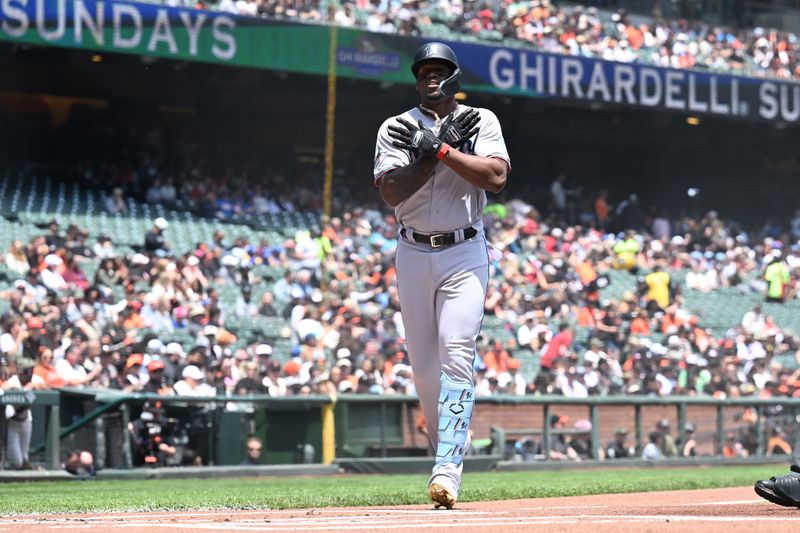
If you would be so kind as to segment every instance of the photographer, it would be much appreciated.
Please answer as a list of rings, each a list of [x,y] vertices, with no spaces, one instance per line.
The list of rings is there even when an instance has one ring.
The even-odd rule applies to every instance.
[[[165,411],[161,406],[161,402],[146,402],[139,418],[129,424],[129,431],[133,448],[133,466],[171,466],[180,464],[180,458],[179,449],[176,443],[178,431],[178,421],[167,417]]]

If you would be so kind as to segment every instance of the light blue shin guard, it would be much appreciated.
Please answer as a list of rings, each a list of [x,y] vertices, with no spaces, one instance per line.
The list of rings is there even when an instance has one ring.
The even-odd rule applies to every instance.
[[[458,466],[462,463],[466,449],[469,427],[473,412],[474,400],[474,385],[470,382],[454,382],[442,373],[440,379],[441,385],[439,401],[438,441],[434,471],[446,463],[452,463]]]

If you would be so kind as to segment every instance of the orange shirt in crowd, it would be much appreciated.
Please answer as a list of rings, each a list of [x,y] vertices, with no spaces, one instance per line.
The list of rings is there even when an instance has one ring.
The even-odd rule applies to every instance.
[[[41,378],[49,388],[59,388],[64,386],[64,382],[62,378],[58,376],[53,366],[45,366],[39,363],[34,368],[33,375]]]
[[[638,316],[631,321],[630,328],[631,334],[638,335],[644,335],[646,336],[650,334],[651,330],[649,322],[642,317]]]
[[[711,341],[708,336],[706,331],[696,326],[693,330],[695,337],[695,343],[698,348],[701,352],[705,352],[707,348],[711,346]]]
[[[683,320],[679,319],[675,314],[665,314],[662,321],[661,327],[662,333],[666,333],[670,330],[680,328],[683,324]]]
[[[123,321],[123,326],[126,330],[135,329],[140,329],[144,327],[144,321],[139,313],[135,312]]]
[[[767,454],[780,454],[791,455],[792,451],[791,445],[784,439],[780,436],[774,436],[770,438],[767,447]]]
[[[598,197],[595,201],[595,213],[599,224],[602,225],[608,220],[610,210],[608,204],[602,197]]]
[[[591,307],[585,306],[579,309],[577,317],[577,325],[581,327],[595,327],[596,323],[593,311]]]
[[[502,349],[499,350],[495,349],[486,353],[483,358],[483,361],[487,368],[497,374],[504,372],[508,370],[508,361],[510,357],[507,351]]]
[[[736,451],[734,450],[732,446],[731,446],[727,444],[723,447],[723,456],[726,457],[732,458],[733,457],[737,457]]]
[[[237,338],[234,334],[222,327],[218,327],[217,331],[216,340],[217,343],[222,346],[227,346],[232,344],[236,342]]]
[[[632,50],[639,50],[644,43],[644,37],[642,31],[638,28],[630,24],[626,29],[626,38]]]
[[[577,273],[582,284],[585,286],[596,280],[597,280],[597,274],[591,263],[588,261],[583,261],[585,262],[578,263],[575,268],[576,272]]]

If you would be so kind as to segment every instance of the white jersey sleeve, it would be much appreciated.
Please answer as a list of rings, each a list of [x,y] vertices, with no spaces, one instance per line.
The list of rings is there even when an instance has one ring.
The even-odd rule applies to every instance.
[[[509,157],[499,121],[493,112],[484,108],[479,108],[481,119],[479,125],[480,129],[476,137],[473,141],[473,149],[475,155],[485,157],[496,157],[502,159],[507,163],[509,170],[511,169],[510,157]]]
[[[391,117],[384,122],[379,129],[376,144],[374,162],[374,181],[376,182],[387,173],[395,169],[406,166],[412,162],[410,153],[406,150],[401,149],[394,146],[388,132],[388,126],[393,124],[398,126],[397,117]]]

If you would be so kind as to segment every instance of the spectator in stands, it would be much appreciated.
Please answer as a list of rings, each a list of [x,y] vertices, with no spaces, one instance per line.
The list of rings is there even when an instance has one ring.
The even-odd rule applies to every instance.
[[[244,319],[252,319],[259,315],[259,306],[252,301],[252,291],[251,286],[247,285],[242,287],[241,294],[235,305],[234,314],[238,317]]]
[[[564,431],[569,420],[568,416],[556,414],[551,414],[549,422],[551,430],[551,435],[549,455],[551,460],[573,460],[577,458],[577,453],[569,445],[568,440]],[[545,444],[542,439],[537,447],[537,455],[545,455]]]
[[[662,436],[660,440],[660,449],[662,457],[678,457],[678,451],[674,440],[670,434],[670,422],[666,419],[660,419],[657,424],[656,430],[660,432]]]
[[[267,393],[267,389],[262,383],[259,373],[259,364],[253,361],[247,361],[242,364],[241,373],[244,375],[235,384],[233,388],[234,394],[240,395],[263,394]]]
[[[670,286],[671,280],[669,274],[662,269],[661,265],[657,264],[653,266],[653,271],[645,276],[644,281],[647,291],[644,297],[648,303],[648,310],[651,314],[657,311],[663,311],[669,306],[670,300]]]
[[[800,241],[800,209],[795,211],[794,217],[791,219],[790,225],[792,238],[796,241]]]
[[[205,377],[204,372],[194,365],[188,365],[183,370],[181,375],[182,379],[174,384],[173,389],[176,395],[181,396],[216,396],[216,390],[208,384],[204,383]]]
[[[69,473],[76,476],[94,476],[96,472],[94,465],[94,458],[90,451],[74,449],[67,454],[63,468]]]
[[[59,378],[64,381],[64,387],[82,387],[93,380],[103,370],[98,364],[88,373],[83,365],[84,357],[78,344],[72,344],[67,348],[63,358],[58,360],[55,368]]]
[[[626,270],[634,274],[638,271],[637,256],[641,249],[641,246],[636,238],[636,233],[632,230],[628,230],[624,237],[616,242],[613,248],[615,256],[613,265],[615,269]]]
[[[723,447],[723,457],[729,458],[742,457],[747,457],[748,453],[741,442],[739,440],[734,432],[728,432]],[[767,453],[769,456],[769,448]]]
[[[65,247],[66,241],[64,237],[60,233],[60,223],[54,219],[48,223],[48,234],[45,235],[45,241],[51,252],[61,248]]]
[[[575,432],[570,442],[570,447],[576,454],[575,460],[578,461],[595,458],[591,443],[591,437],[592,425],[589,420],[582,419],[576,421],[574,427]],[[604,450],[598,449],[598,459],[605,459]]]
[[[23,277],[30,270],[30,266],[24,245],[21,240],[14,240],[11,245],[5,257],[5,264],[7,269],[18,276]]]
[[[569,351],[572,345],[573,339],[571,326],[565,322],[559,325],[559,333],[554,336],[543,351],[540,363],[541,367],[547,369],[552,369],[557,359],[569,356]]]
[[[575,367],[570,366],[568,369],[559,368],[556,373],[555,389],[564,396],[570,398],[584,398],[588,397],[588,390],[584,383],[582,374],[577,372]]]
[[[501,341],[496,340],[492,344],[492,348],[483,357],[483,362],[487,369],[490,376],[497,376],[508,371],[508,363],[511,357],[507,350],[504,349]]]
[[[668,239],[672,236],[672,230],[666,209],[661,209],[653,219],[652,224],[652,233],[654,238],[658,240],[664,241]]]
[[[250,436],[245,443],[245,457],[240,464],[243,466],[253,466],[261,464],[261,459],[263,444],[261,439],[255,436]]]
[[[3,329],[6,332],[0,335],[0,353],[11,359],[22,357],[23,353],[23,344],[29,334],[27,329],[23,328],[23,319],[18,316],[12,316],[6,320]]]
[[[265,317],[278,317],[278,312],[274,304],[274,297],[273,292],[267,291],[263,293],[260,302],[260,304],[257,310],[257,315]]]
[[[751,311],[749,311],[743,316],[741,325],[745,333],[754,336],[760,335],[766,325],[766,318],[762,311],[762,307],[760,304],[756,304]]]
[[[594,202],[594,211],[595,219],[598,229],[604,230],[608,230],[610,226],[610,206],[608,202],[608,191],[602,188],[599,192]]]
[[[520,372],[521,361],[515,358],[510,358],[507,362],[507,371],[498,375],[498,385],[505,393],[520,396],[524,395],[527,385],[526,381]]]
[[[85,275],[78,262],[77,257],[73,255],[69,255],[63,270],[62,276],[66,284],[71,288],[83,291],[87,289],[89,285],[89,283]]]
[[[777,249],[772,251],[773,260],[768,264],[764,273],[764,278],[768,284],[766,298],[767,302],[773,302],[782,303],[786,296],[789,288],[790,276],[790,272],[782,252]]]
[[[639,231],[643,229],[645,224],[645,214],[639,202],[638,195],[634,193],[620,203],[617,207],[615,211],[618,221],[619,227],[624,230],[628,230]]]
[[[144,250],[148,253],[155,254],[156,256],[163,257],[170,254],[170,245],[164,236],[164,232],[167,228],[169,224],[164,218],[160,217],[155,219],[152,229],[145,234]]]
[[[629,458],[635,456],[635,451],[634,447],[626,445],[628,430],[624,427],[619,426],[615,431],[614,438],[606,447],[606,457],[610,459],[614,459]]]
[[[68,259],[71,257],[75,257],[80,261],[81,261],[91,258],[94,254],[92,249],[87,245],[88,231],[80,228],[76,224],[71,224],[67,231],[66,240],[66,247],[69,253],[66,257]]]
[[[767,445],[766,454],[767,456],[778,455],[792,455],[792,448],[788,441],[785,433],[780,426],[773,427],[771,436]]]
[[[60,293],[70,288],[62,275],[63,267],[63,262],[62,258],[55,254],[49,254],[44,258],[45,267],[40,274],[42,283],[47,289],[56,293]]]
[[[53,363],[54,358],[52,349],[43,346],[37,358],[37,362],[33,372],[33,380],[43,388],[61,388],[65,383],[57,371]]]
[[[566,221],[567,201],[566,175],[561,172],[551,184],[550,189],[550,200],[551,208],[558,220]]]
[[[116,253],[113,247],[112,239],[108,235],[102,234],[98,238],[92,249],[94,256],[100,259],[104,259],[116,257]]]
[[[123,190],[119,187],[115,187],[110,195],[106,198],[105,205],[106,211],[112,214],[124,215],[128,215],[128,209],[123,196]]]
[[[143,365],[144,359],[142,353],[131,353],[125,361],[124,368],[113,388],[117,388],[126,392],[139,392],[144,385],[145,381],[141,373],[141,369]]]
[[[697,454],[697,442],[694,435],[695,431],[695,425],[687,422],[684,427],[685,441],[680,445],[681,457],[695,457]]]
[[[166,395],[170,394],[170,387],[167,386],[165,382],[164,376],[165,362],[159,357],[150,360],[146,367],[147,369],[147,380],[141,388],[141,392],[148,393]]]
[[[664,457],[660,449],[663,445],[664,436],[661,431],[652,431],[649,435],[649,441],[644,448],[641,457],[643,460],[656,461],[660,460]]]
[[[267,392],[270,396],[280,397],[288,395],[289,382],[287,377],[281,375],[282,367],[280,361],[276,360],[272,360],[267,364],[266,371],[266,375],[262,381],[262,385],[266,388]],[[343,382],[347,382],[343,374],[343,376]],[[339,366],[344,367],[341,361]],[[352,382],[350,387],[352,390]]]
[[[105,389],[112,388],[119,383],[119,370],[117,365],[121,360],[118,353],[100,345],[99,340],[92,340],[87,343],[87,359],[93,361],[93,365],[92,370],[96,366],[100,367],[100,371],[96,378],[90,382],[89,386],[96,388]]]

